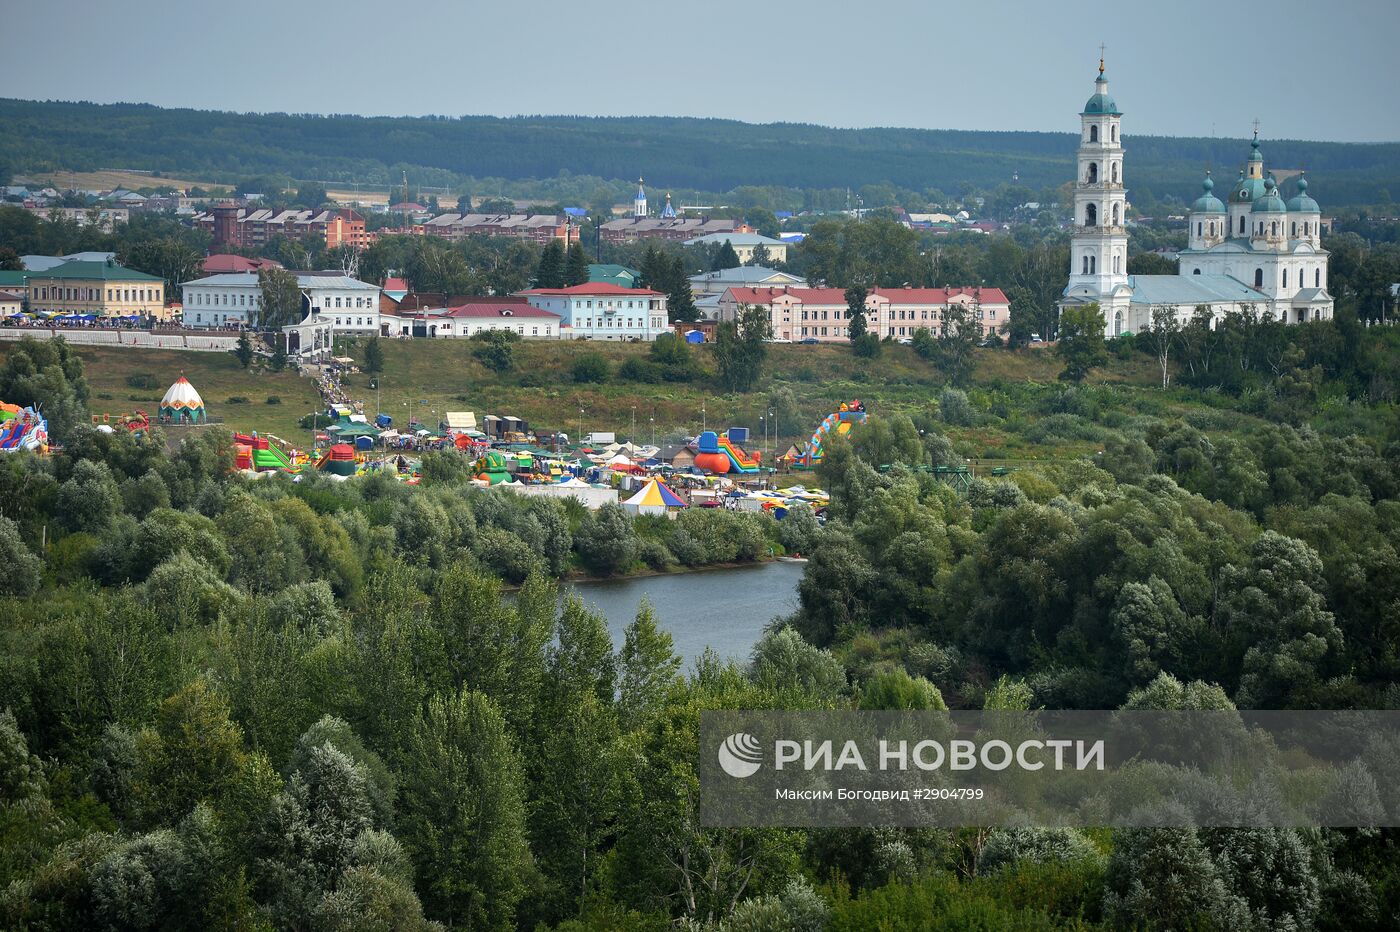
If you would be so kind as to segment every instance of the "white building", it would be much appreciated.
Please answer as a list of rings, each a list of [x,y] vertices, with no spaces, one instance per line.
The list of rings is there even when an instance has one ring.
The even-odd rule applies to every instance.
[[[379,287],[349,277],[340,272],[295,272],[303,298],[303,311],[309,315],[319,315],[329,320],[337,332],[358,333],[380,333]],[[184,324],[191,327],[234,327],[257,323],[262,297],[257,272],[217,274],[183,284]]]
[[[1217,322],[1229,313],[1251,310],[1290,324],[1332,319],[1333,301],[1327,290],[1327,252],[1321,248],[1321,219],[1318,204],[1307,193],[1307,179],[1297,181],[1297,195],[1285,203],[1273,176],[1265,172],[1256,131],[1249,159],[1230,195],[1229,208],[1213,194],[1214,183],[1207,173],[1202,194],[1188,214],[1188,248],[1181,252],[1178,273],[1173,276],[1128,276],[1124,152],[1120,135],[1122,114],[1108,90],[1102,59],[1094,92],[1081,113],[1081,133],[1075,189],[1070,278],[1060,302],[1061,309],[1097,302],[1104,314],[1106,337],[1149,329],[1155,308],[1171,308],[1179,323],[1186,323],[1204,306]]]
[[[457,306],[383,315],[384,335],[406,337],[468,338],[483,331],[512,331],[522,339],[560,339],[563,323],[557,314],[534,306],[519,298],[482,297],[469,300]]]
[[[564,338],[585,339],[654,341],[658,335],[671,330],[664,292],[625,288],[609,283],[590,283],[557,289],[532,289],[520,292],[532,306],[556,315],[561,319]]]

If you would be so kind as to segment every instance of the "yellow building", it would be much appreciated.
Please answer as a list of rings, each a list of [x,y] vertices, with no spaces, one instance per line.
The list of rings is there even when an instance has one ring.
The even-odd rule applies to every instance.
[[[127,268],[113,262],[72,261],[44,271],[28,273],[29,306],[32,311],[44,311],[65,314],[89,314],[105,317],[138,315],[162,317],[165,313],[164,282],[161,278]]]

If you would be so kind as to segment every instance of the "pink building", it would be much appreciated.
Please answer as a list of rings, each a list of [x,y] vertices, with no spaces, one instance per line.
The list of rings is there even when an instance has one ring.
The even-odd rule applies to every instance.
[[[997,288],[970,287],[966,288],[878,288],[871,291],[866,300],[868,330],[881,338],[910,339],[918,329],[928,329],[937,336],[942,330],[943,313],[951,306],[962,305],[970,307],[984,338],[997,332],[1009,322],[1009,303],[1005,294]],[[822,342],[843,342],[848,340],[846,299],[844,289],[776,287],[729,288],[719,300],[719,319],[734,320],[740,308],[747,306],[763,307],[768,310],[774,339],[795,342],[812,339]]]

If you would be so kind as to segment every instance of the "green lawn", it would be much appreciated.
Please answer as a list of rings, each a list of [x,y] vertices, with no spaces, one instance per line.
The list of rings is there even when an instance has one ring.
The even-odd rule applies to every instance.
[[[570,376],[572,362],[584,352],[606,357],[614,370],[629,357],[647,354],[646,345],[585,342],[523,342],[514,345],[515,367],[507,373],[492,373],[473,358],[470,340],[385,340],[383,344],[385,365],[377,394],[364,372],[347,379],[351,393],[365,400],[367,414],[390,413],[400,425],[409,413],[431,424],[448,410],[523,417],[537,430],[629,432],[635,415],[636,439],[649,442],[654,418],[657,441],[696,433],[703,427],[749,426],[756,446],[762,435],[760,417],[771,392],[786,387],[795,398],[795,415],[779,420],[770,448],[806,439],[819,422],[842,401],[860,397],[872,413],[913,412],[926,408],[945,386],[942,373],[905,346],[887,345],[877,360],[856,359],[847,346],[772,345],[761,392],[749,394],[722,393],[713,376],[712,346],[692,348],[700,376],[691,382],[650,384],[612,380],[603,384],[574,384]],[[204,398],[211,414],[239,431],[260,430],[288,438],[302,438],[296,422],[319,405],[313,382],[290,371],[243,370],[231,354],[79,347],[92,391],[92,411],[117,416],[141,407],[153,415],[166,386],[183,372]],[[1061,367],[1049,349],[1009,351],[979,349],[970,393],[995,393],[1019,383],[1053,384]],[[966,454],[1026,460],[1083,456],[1097,447],[1093,442],[1052,439],[1038,445],[993,427],[949,429]],[[1151,358],[1138,355],[1128,360],[1113,359],[1104,370],[1094,372],[1093,382],[1123,386],[1130,393],[1150,394],[1158,376]],[[155,378],[156,389],[133,388],[127,378],[147,374]],[[232,405],[228,399],[242,396],[250,403]],[[269,395],[282,399],[280,404],[267,405]],[[0,344],[0,360],[12,344]]]

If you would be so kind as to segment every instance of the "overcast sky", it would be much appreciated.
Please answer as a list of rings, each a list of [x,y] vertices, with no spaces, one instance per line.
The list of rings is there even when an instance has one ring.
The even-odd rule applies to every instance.
[[[181,0],[6,0],[0,20],[8,37],[0,95],[20,98],[140,102],[207,109],[407,115],[518,114],[677,115],[859,126],[1068,131],[1077,129],[1076,113],[1091,92],[1100,42],[1107,43],[1108,76],[1129,133],[1243,137],[1257,116],[1264,138],[1400,141],[1400,59],[1394,48],[1400,17],[1398,0],[1279,1],[1266,3],[1037,0],[817,0],[765,4],[752,0],[394,0]]]

